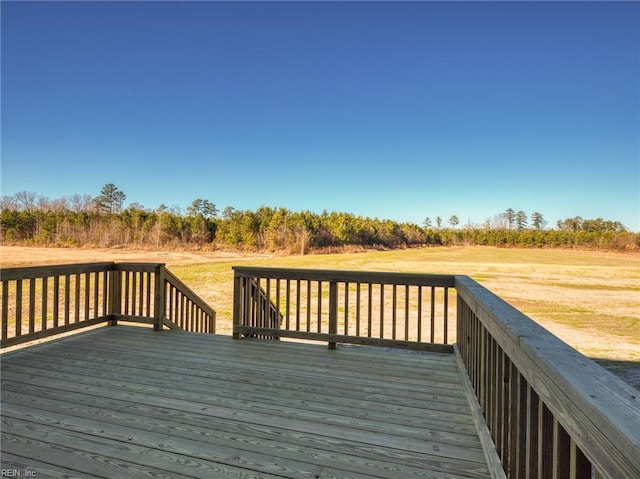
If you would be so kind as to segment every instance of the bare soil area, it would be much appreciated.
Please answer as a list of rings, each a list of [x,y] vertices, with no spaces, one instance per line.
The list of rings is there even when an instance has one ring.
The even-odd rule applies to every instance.
[[[47,248],[8,246],[1,246],[0,251],[0,266],[5,267],[17,267],[41,265],[110,261],[121,262],[142,262],[165,263],[169,266],[184,265],[207,262],[224,262],[248,259],[269,257],[271,255],[221,252],[160,251],[150,250],[121,249],[113,248],[109,249],[99,248],[93,249],[71,248]]]

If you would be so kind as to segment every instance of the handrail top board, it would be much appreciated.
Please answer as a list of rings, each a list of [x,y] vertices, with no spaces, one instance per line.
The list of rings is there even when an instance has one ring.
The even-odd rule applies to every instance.
[[[407,273],[382,271],[376,272],[369,271],[335,270],[292,268],[280,268],[253,266],[233,266],[232,268],[237,276],[248,277],[260,276],[260,278],[323,281],[331,281],[357,283],[390,284],[425,286],[454,287],[454,275],[446,274]]]
[[[78,263],[58,264],[39,266],[28,266],[20,267],[0,268],[0,280],[5,281],[57,276],[72,274],[78,274],[109,271],[114,270],[132,270],[150,272],[159,266],[164,266],[164,263],[124,262],[89,262],[85,263]]]
[[[27,279],[51,276],[92,272],[98,272],[109,271],[113,269],[113,262],[98,262],[96,263],[83,263],[79,264],[75,263],[54,265],[2,268],[0,270],[0,280],[5,281]]]

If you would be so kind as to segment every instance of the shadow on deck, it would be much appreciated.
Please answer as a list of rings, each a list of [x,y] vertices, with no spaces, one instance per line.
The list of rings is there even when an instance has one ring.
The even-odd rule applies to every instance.
[[[425,478],[491,477],[462,377],[451,354],[397,351],[353,346],[331,351],[324,346],[255,340],[234,341],[229,337],[172,331],[154,332],[148,328],[122,326],[102,328],[2,355],[2,468],[21,470],[23,477],[33,471],[39,478],[66,476],[104,477],[329,478]]]
[[[616,359],[614,360],[606,358],[591,357],[590,359],[612,373],[631,386],[640,391],[640,361],[627,361]]]

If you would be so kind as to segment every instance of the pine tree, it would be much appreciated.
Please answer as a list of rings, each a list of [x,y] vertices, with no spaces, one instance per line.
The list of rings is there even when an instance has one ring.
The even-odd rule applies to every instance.
[[[526,228],[528,221],[527,214],[523,211],[521,210],[516,213],[516,226],[518,230],[522,230],[522,229]]]
[[[510,229],[512,229],[514,225],[516,217],[516,213],[515,212],[512,208],[508,208],[503,214],[503,216],[507,222],[509,230]]]
[[[126,195],[121,191],[112,183],[107,183],[102,189],[99,196],[95,198],[95,204],[98,211],[102,213],[113,214],[119,213],[122,209]]]
[[[542,214],[536,211],[537,212],[532,213],[531,218],[534,229],[539,230],[543,229],[547,223]]]

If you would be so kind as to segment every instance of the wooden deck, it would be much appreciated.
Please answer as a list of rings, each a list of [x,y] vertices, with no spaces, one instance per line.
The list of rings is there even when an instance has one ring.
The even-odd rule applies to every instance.
[[[399,351],[346,346],[332,352],[322,345],[252,340],[233,341],[230,337],[169,331],[155,332],[146,327],[118,326],[96,330],[5,354],[1,359],[2,387],[2,469],[20,471],[23,477],[61,477],[334,478],[484,478],[490,476],[465,389],[453,355]]]

